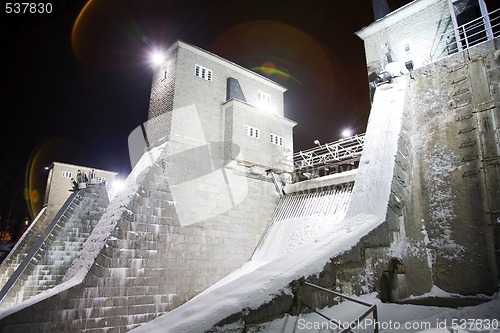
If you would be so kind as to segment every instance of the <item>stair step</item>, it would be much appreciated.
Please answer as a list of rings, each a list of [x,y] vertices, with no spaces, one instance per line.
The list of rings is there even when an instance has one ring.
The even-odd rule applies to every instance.
[[[52,233],[48,237],[48,242],[38,250],[36,255],[26,269],[25,273],[21,277],[14,285],[9,293],[0,304],[0,308],[4,309],[7,304],[13,305],[21,301],[38,294],[43,291],[58,285],[67,270],[89,236],[94,227],[102,216],[108,204],[107,196],[98,187],[87,189],[76,196],[55,226]],[[24,259],[30,248],[36,241],[40,235],[44,234],[49,222],[45,223],[40,223],[33,226],[30,233],[24,238],[24,243],[17,246],[16,253],[11,258],[4,271],[0,271],[1,281],[6,280],[10,277]]]

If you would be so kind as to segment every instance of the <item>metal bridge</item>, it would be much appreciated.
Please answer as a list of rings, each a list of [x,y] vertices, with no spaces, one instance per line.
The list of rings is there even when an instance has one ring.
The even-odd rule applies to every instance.
[[[365,133],[362,133],[333,142],[324,144],[317,147],[295,153],[293,157],[295,172],[304,174],[305,173],[317,174],[320,169],[324,169],[329,173],[335,173],[346,170],[339,170],[339,166],[344,165],[352,165],[351,170],[359,160],[363,150],[365,139]]]

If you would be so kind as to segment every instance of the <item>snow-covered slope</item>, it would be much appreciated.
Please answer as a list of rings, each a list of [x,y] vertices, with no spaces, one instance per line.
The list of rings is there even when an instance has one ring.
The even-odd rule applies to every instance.
[[[385,221],[386,210],[389,197],[395,157],[407,82],[405,77],[399,77],[392,84],[379,87],[376,93],[366,134],[365,147],[353,190],[351,201],[345,217],[337,226],[334,232],[323,234],[304,246],[295,249],[286,255],[277,257],[259,267],[253,263],[243,267],[231,277],[204,292],[178,308],[132,331],[136,332],[202,332],[208,330],[222,320],[245,309],[256,309],[261,305],[272,301],[274,297],[283,293],[290,293],[289,286],[291,282],[307,276],[318,274],[330,260],[334,256],[347,251],[357,244],[361,238]]]

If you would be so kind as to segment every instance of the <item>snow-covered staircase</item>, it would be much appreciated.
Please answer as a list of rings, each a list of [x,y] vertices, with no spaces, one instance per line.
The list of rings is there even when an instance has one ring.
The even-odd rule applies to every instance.
[[[5,285],[2,294],[6,296],[0,301],[0,309],[5,309],[38,294],[59,284],[62,278],[100,218],[109,203],[108,193],[105,186],[98,185],[81,190],[74,196],[70,197],[69,202],[62,208],[66,210],[63,214],[56,216],[57,221],[53,221],[49,226],[45,234],[39,237],[44,237],[43,244],[41,238],[33,246],[39,249],[32,248],[30,252],[34,254],[27,265],[17,265],[22,272],[13,272],[9,277],[16,280]]]
[[[0,267],[0,289],[4,286],[26,256],[30,248],[34,245],[36,241],[44,232],[49,222],[46,207],[44,207],[10,252],[3,261]]]

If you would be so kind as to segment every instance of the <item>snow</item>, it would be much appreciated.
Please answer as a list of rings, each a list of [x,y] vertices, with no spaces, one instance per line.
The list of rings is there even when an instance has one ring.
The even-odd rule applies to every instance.
[[[332,258],[351,249],[365,235],[384,222],[389,198],[394,160],[397,150],[397,141],[401,126],[401,120],[407,81],[404,76],[395,79],[393,84],[380,86],[377,90],[372,108],[372,115],[368,124],[364,150],[353,189],[351,201],[344,219],[331,225],[333,229],[328,232],[308,236],[307,245],[295,248],[289,252],[259,256],[270,261],[260,262],[251,262],[183,305],[160,317],[133,330],[134,333],[146,332],[150,333],[161,332],[200,332],[208,330],[217,323],[233,314],[260,307],[261,305],[272,301],[275,296],[290,292],[288,284],[303,277],[318,274]],[[303,217],[303,223],[307,224],[307,218]]]
[[[314,178],[310,180],[291,184],[287,184],[283,189],[286,194],[302,191],[307,191],[319,188],[324,187],[347,183],[355,180],[358,169],[354,169],[347,171],[343,172],[325,176],[318,178]]]
[[[287,237],[283,237],[278,248],[264,244],[262,248],[249,263],[183,305],[152,321],[132,330],[136,333],[175,332],[202,332],[210,329],[216,324],[230,315],[250,309],[255,309],[272,300],[277,295],[291,292],[288,287],[291,281],[319,273],[332,257],[349,250],[358,243],[359,239],[381,224],[384,220],[388,201],[401,114],[405,92],[406,78],[395,78],[394,84],[378,86],[372,112],[380,114],[370,119],[366,136],[365,152],[361,160],[349,207],[343,218],[332,216],[314,220],[308,217],[280,221],[281,225],[275,227],[278,233],[286,231]],[[467,319],[488,320],[493,324],[500,319],[500,297],[496,294],[491,301],[477,306],[454,309],[428,306],[389,304],[381,303],[373,293],[360,296],[360,299],[377,305],[380,324],[394,324],[379,332],[425,332],[429,333],[444,332],[500,332],[500,329],[484,330],[446,329],[459,320]],[[115,197],[96,228],[65,277],[66,281],[52,289],[36,296],[1,313],[0,318],[45,299],[81,283],[120,217],[131,212],[127,207],[138,190],[138,185],[149,168],[158,157],[163,147],[158,147],[140,160],[127,180],[125,190]],[[313,313],[295,317],[289,316],[261,325],[259,332],[292,332],[301,323],[309,323],[325,321],[319,316]],[[322,310],[327,315],[335,316],[342,321],[350,321],[366,309],[347,301],[334,307]],[[442,297],[454,296],[434,287],[428,294],[409,298],[437,296]],[[225,329],[241,330],[241,323],[233,323]],[[299,332],[331,332],[328,330],[311,328]],[[401,240],[393,250],[397,251],[406,244]],[[295,229],[295,234],[287,232],[286,223]],[[395,329],[397,322],[401,326],[410,323],[410,327]],[[373,331],[371,326],[369,330],[355,330],[359,332]],[[124,273],[120,271],[114,271],[117,276]],[[425,327],[421,324],[428,323],[432,326]]]
[[[127,208],[138,191],[140,183],[147,174],[147,172],[160,155],[166,144],[164,144],[149,151],[143,155],[127,178],[124,189],[115,196],[83,246],[77,257],[67,271],[60,284],[31,298],[0,312],[0,319],[26,308],[80,284],[81,284],[102,248],[106,245],[106,240],[113,237],[111,233],[114,229],[120,218],[124,214],[130,214],[130,209]]]
[[[139,189],[139,185],[147,174],[150,168],[161,154],[167,144],[167,143],[152,149],[144,154],[134,167],[132,171],[127,178],[123,190],[116,194],[100,220],[94,228],[91,234],[83,245],[81,250],[61,281],[65,282],[78,274],[85,275],[91,267],[100,251],[104,247],[107,240],[113,237],[111,234],[120,219],[124,214],[129,215],[132,213],[129,206]]]
[[[411,333],[415,332],[426,333],[439,333],[443,332],[450,333],[485,332],[496,333],[500,332],[500,294],[495,294],[490,301],[476,306],[456,308],[387,303],[380,302],[375,293],[359,296],[360,300],[376,305],[377,309],[380,333],[394,333],[398,332]],[[314,313],[310,313],[297,316],[287,316],[259,326],[259,332],[273,333],[292,332],[296,327],[298,332],[333,332],[324,328],[334,328],[334,324]],[[340,325],[346,325],[359,316],[367,308],[351,302],[344,302],[336,306],[320,310],[321,313],[338,321]],[[373,318],[371,315],[357,327],[356,332],[373,332]],[[449,294],[434,286],[431,291],[421,297],[442,297],[459,296]],[[486,328],[489,323],[490,328]]]
[[[275,295],[279,295],[283,292],[289,292],[287,287],[290,282],[305,276],[321,271],[325,263],[329,261],[333,254],[347,251],[369,230],[377,226],[381,222],[370,216],[361,215],[356,219],[351,219],[348,223],[351,228],[344,228],[336,233],[317,241],[314,245],[302,247],[294,251],[289,255],[280,257],[265,264],[224,284],[221,284],[197,296],[184,305],[179,307],[151,322],[143,325],[133,332],[164,332],[167,326],[171,332],[199,332],[209,329],[221,320],[232,314],[237,313],[247,308],[256,309],[262,304],[272,301]]]

